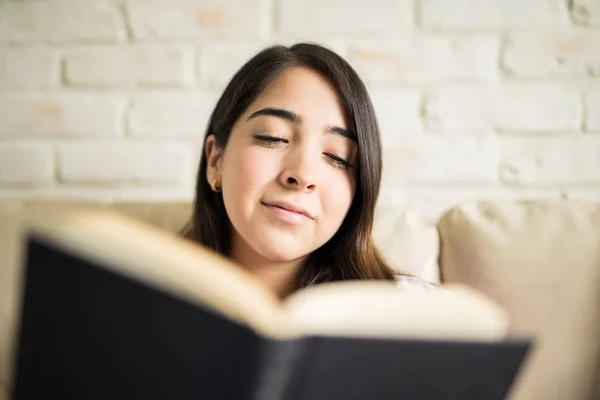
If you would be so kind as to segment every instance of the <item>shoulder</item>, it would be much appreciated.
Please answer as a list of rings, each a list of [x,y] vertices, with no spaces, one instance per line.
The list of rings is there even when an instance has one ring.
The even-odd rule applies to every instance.
[[[437,292],[444,291],[446,290],[429,282],[421,278],[413,276],[407,275],[397,275],[395,278],[398,287],[403,290],[408,291],[431,292]]]

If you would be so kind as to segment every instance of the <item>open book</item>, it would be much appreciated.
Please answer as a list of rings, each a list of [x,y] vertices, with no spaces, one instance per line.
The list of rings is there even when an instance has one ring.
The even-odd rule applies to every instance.
[[[23,241],[25,258],[19,328],[14,358],[13,399],[209,399],[288,400],[353,399],[503,399],[513,384],[529,348],[529,341],[506,338],[508,323],[505,313],[487,298],[465,287],[449,287],[447,292],[403,292],[390,282],[347,282],[316,285],[299,291],[281,302],[249,274],[225,258],[177,236],[106,211],[73,211],[32,222]]]

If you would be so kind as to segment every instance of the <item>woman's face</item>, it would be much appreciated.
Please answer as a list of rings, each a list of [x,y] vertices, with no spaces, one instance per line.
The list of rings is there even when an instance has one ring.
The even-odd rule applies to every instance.
[[[330,84],[318,74],[306,68],[292,68],[283,73],[273,84],[254,101],[234,125],[224,152],[214,148],[214,138],[207,142],[206,150],[208,158],[207,178],[210,182],[216,178],[220,183],[225,206],[232,225],[232,253],[253,252],[252,257],[259,257],[275,262],[286,262],[300,259],[325,244],[339,229],[350,207],[356,188],[357,144],[354,133],[348,131],[340,101]]]

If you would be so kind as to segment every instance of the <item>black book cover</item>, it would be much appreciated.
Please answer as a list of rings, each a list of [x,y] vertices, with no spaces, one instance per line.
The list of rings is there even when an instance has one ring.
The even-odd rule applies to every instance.
[[[262,339],[249,330],[202,308],[72,256],[32,238],[28,246],[18,350],[14,378],[14,400],[53,398],[66,400],[75,399],[97,400],[116,399],[184,399],[189,398],[224,399],[245,399],[254,374],[258,373],[256,364]]]
[[[528,342],[511,342],[487,343],[378,339],[322,337],[309,337],[304,347],[304,365],[295,369],[296,379],[288,385],[287,399],[302,400],[321,400],[336,399],[353,400],[366,399],[389,400],[403,399],[428,400],[498,400],[505,399],[518,373],[529,346]]]

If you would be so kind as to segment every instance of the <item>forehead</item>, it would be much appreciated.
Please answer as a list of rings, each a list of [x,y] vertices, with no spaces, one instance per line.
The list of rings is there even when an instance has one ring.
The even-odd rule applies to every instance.
[[[250,115],[260,109],[267,107],[276,107],[285,108],[302,116],[304,120],[310,123],[333,124],[345,127],[346,117],[340,99],[333,85],[319,74],[307,68],[289,68],[273,81],[255,100],[246,112],[246,116]]]

